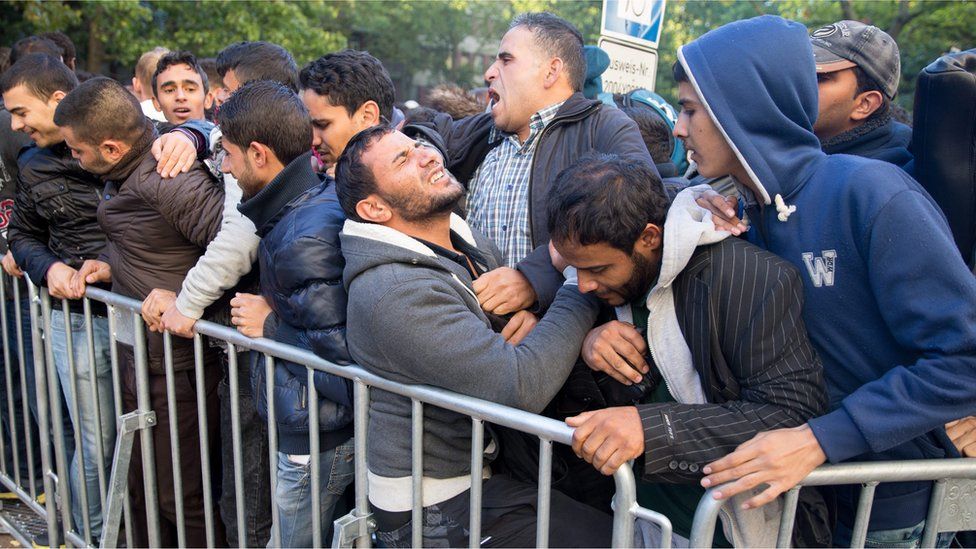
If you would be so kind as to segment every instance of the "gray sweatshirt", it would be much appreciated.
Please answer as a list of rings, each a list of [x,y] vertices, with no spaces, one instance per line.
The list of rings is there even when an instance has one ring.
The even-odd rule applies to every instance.
[[[345,259],[344,282],[348,291],[347,343],[352,356],[364,369],[400,383],[430,385],[532,412],[540,412],[565,382],[579,353],[583,338],[595,321],[599,302],[570,285],[561,288],[547,314],[519,345],[509,345],[491,327],[474,294],[471,277],[462,265],[437,255],[421,242],[392,229],[347,220],[340,238]],[[390,479],[404,479],[411,474],[411,400],[375,388],[371,393],[367,448],[370,474]],[[465,479],[470,486],[471,421],[467,416],[425,405],[424,479]],[[452,230],[461,251],[491,269],[502,264],[499,252],[485,237],[472,231],[460,218],[452,216]],[[425,505],[436,503],[437,498],[424,489]],[[378,503],[372,489],[369,498]]]

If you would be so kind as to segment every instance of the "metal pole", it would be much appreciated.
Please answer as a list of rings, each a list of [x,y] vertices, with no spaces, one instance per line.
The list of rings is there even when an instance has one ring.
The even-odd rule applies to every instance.
[[[238,537],[240,547],[246,547],[247,543],[245,523],[243,472],[242,443],[242,429],[240,417],[240,403],[238,365],[238,358],[235,345],[227,343],[231,419],[235,493],[235,500]]]
[[[484,449],[484,427],[482,419],[472,417],[471,467],[470,512],[469,547],[473,549],[479,548],[481,540],[482,482],[482,476]]]
[[[632,512],[636,507],[636,484],[631,466],[620,466],[614,474],[615,492],[613,499],[613,505],[614,513],[613,520],[612,547],[633,547],[633,541],[635,521]],[[668,522],[665,539],[667,545],[670,545],[670,522]],[[697,547],[693,543],[692,547]]]
[[[140,434],[142,458],[142,469],[145,493],[146,514],[148,537],[150,547],[158,547],[160,543],[160,532],[157,483],[156,481],[153,436],[153,429],[142,429]],[[144,327],[141,316],[139,312],[131,311],[134,328],[134,352],[137,405],[140,412],[145,413],[152,411],[152,404],[149,387],[148,361]]]
[[[120,422],[123,415],[123,404],[118,351],[117,344],[117,323],[115,305],[107,305],[107,313],[109,333],[109,347],[112,376],[115,416]],[[129,520],[132,515],[127,482],[124,483],[123,512],[126,540],[126,547],[134,547],[133,536],[133,530]],[[113,458],[113,476],[117,471],[121,474],[128,475],[128,464],[124,470],[119,470],[119,463]],[[118,425],[117,438],[122,432],[122,426]],[[129,450],[131,454],[131,445]]]
[[[62,402],[53,355],[51,320],[51,309],[50,296],[47,289],[41,288],[41,302],[43,318],[44,333],[45,369],[48,382],[49,405],[52,416],[53,436],[53,441],[57,471],[55,489],[61,500],[60,510],[62,517],[62,525],[65,535],[70,531],[71,523],[70,487],[66,452],[63,428]]]
[[[39,301],[36,287],[28,282],[28,289],[30,297],[30,312],[32,328],[31,333],[35,374],[35,385],[38,413],[38,422],[44,487],[46,495],[45,500],[46,517],[48,532],[54,534],[57,530],[57,517],[55,497],[55,487],[51,470],[52,464],[48,412],[50,408],[48,400],[49,393],[44,363],[43,343],[40,330],[43,314],[38,309]]]
[[[95,342],[90,300],[84,296],[83,301],[83,312],[85,320],[89,366],[89,381],[91,385],[91,396],[95,412],[93,420],[94,432],[94,437],[96,441],[95,452],[95,458],[98,476],[100,509],[106,506],[106,480],[105,475],[106,465],[103,453],[103,428],[101,422],[101,410],[95,353]]]
[[[694,516],[692,528],[690,534],[689,547],[711,547],[712,545],[718,514],[721,508],[726,504],[727,500],[718,500],[714,498],[714,492],[719,490],[723,485],[719,487],[714,487],[707,490],[700,501]]]
[[[67,384],[71,392],[71,412],[70,417],[74,433],[75,455],[73,459],[78,465],[78,482],[79,488],[78,501],[81,508],[82,522],[84,537],[90,543],[91,537],[91,522],[89,508],[85,460],[83,444],[84,434],[82,420],[80,416],[80,394],[77,371],[75,363],[73,335],[71,327],[71,318],[70,305],[67,299],[61,299],[62,314],[64,319],[64,332],[68,374]]]
[[[416,399],[412,399],[412,423],[411,436],[413,500],[411,516],[411,543],[413,547],[423,547],[423,466],[424,407],[422,402]]]
[[[793,528],[794,528],[795,518],[798,502],[800,487],[796,486],[785,493],[784,502],[780,525],[777,540],[777,547],[785,549],[789,549],[791,545]]]
[[[172,337],[168,331],[163,333],[164,359],[169,428],[171,440],[170,444],[173,475],[173,483],[177,529],[177,544],[181,548],[186,546],[184,501],[182,479],[182,469],[180,455],[180,438],[177,409],[175,381],[175,375],[172,352]]]
[[[266,386],[269,444],[270,484],[270,491],[273,499],[271,508],[272,512],[272,530],[271,534],[273,547],[281,547],[281,538],[279,508],[274,501],[277,489],[277,451],[278,447],[276,417],[274,398],[274,360],[271,355],[265,354],[264,361]]]
[[[26,364],[24,348],[24,337],[22,323],[22,312],[20,308],[20,300],[23,296],[20,291],[19,284],[14,280],[14,292],[17,302],[14,312],[16,328],[18,359],[20,382],[22,421],[24,428],[24,439],[25,439],[29,487],[32,500],[36,499],[35,473],[32,430],[30,420],[34,413],[29,406],[27,378],[27,368],[35,366]],[[26,276],[25,283],[27,288],[32,285]],[[32,333],[37,325],[31,323]],[[11,417],[11,425],[16,424],[15,420]]]
[[[313,547],[322,547],[321,487],[320,454],[320,432],[318,394],[314,384],[314,370],[307,367],[307,386],[309,418],[310,455],[312,509],[312,537]]]
[[[872,481],[864,484],[859,497],[855,518],[851,542],[851,547],[854,548],[864,547],[873,500],[874,495],[878,482]]]
[[[934,483],[930,500],[929,510],[927,515],[921,543],[921,547],[925,548],[934,547],[939,531],[939,520],[943,511],[945,494],[947,483],[947,479],[939,479]]]
[[[367,429],[369,417],[369,389],[362,379],[356,378],[354,389],[354,434],[355,458],[356,462],[355,473],[355,491],[356,517],[367,517],[370,513],[367,488],[368,484],[367,465],[366,457],[367,453]],[[356,546],[361,549],[370,548],[370,537],[369,532],[360,530],[360,534],[356,539]]]
[[[545,439],[540,439],[540,454],[538,474],[538,505],[536,531],[536,543],[537,547],[545,549],[548,545],[551,499],[552,442]]]
[[[14,395],[11,356],[9,343],[7,318],[5,310],[0,322],[2,325],[2,338],[4,358],[4,367],[7,398],[7,409],[9,417],[11,444],[11,450],[13,461],[13,476],[17,486],[21,486],[18,442],[17,425],[13,395]],[[15,291],[14,304],[15,309],[19,309],[19,305],[16,279],[11,279]],[[29,420],[23,423],[27,428],[24,433],[29,433]],[[22,365],[23,359],[21,354],[17,361]],[[6,473],[6,463],[4,455],[3,467]],[[22,399],[22,407],[27,404],[26,400]],[[3,290],[2,283],[0,283],[0,290]],[[4,296],[4,306],[6,306],[5,295]]]
[[[195,332],[193,341],[194,345],[194,353],[198,418],[198,424],[201,458],[201,470],[203,490],[205,527],[206,531],[207,547],[211,548],[215,546],[215,538],[210,464],[209,449],[208,418],[206,403],[205,379],[204,372],[202,338],[199,332]]]
[[[0,344],[2,344],[2,349],[5,373],[9,371],[11,359],[9,345],[7,316],[8,308],[6,298],[6,290],[5,286],[9,277],[0,269]],[[0,469],[4,475],[9,476],[6,460],[6,445],[3,436],[0,436]],[[13,396],[12,391],[12,377],[10,382],[7,383],[7,399],[8,407],[12,409]],[[15,417],[11,411],[9,418],[9,424],[14,431],[17,427]],[[8,373],[6,377],[10,377]]]

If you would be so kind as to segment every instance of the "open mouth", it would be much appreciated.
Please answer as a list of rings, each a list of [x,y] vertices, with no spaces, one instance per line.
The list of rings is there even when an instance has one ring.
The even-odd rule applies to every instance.
[[[173,113],[178,116],[183,117],[189,117],[191,112],[189,108],[182,107],[178,107],[173,110]]]
[[[428,178],[429,184],[433,186],[439,183],[445,178],[447,174],[443,168],[439,168],[434,170],[432,174]]]
[[[497,91],[493,89],[489,89],[487,95],[488,99],[488,103],[491,108],[494,108],[501,100],[500,96]]]

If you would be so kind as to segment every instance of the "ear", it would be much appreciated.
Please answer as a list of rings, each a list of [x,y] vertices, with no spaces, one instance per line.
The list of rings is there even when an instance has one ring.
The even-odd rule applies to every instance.
[[[381,113],[378,104],[372,100],[368,100],[360,106],[355,115],[357,121],[363,129],[371,127],[379,124],[381,120]]]
[[[132,85],[133,91],[137,94],[141,94],[141,83],[137,77],[133,77],[132,80]]]
[[[213,106],[215,98],[213,90],[208,90],[207,95],[206,93],[204,105],[207,110],[211,109]]]
[[[67,94],[60,90],[56,90],[58,91],[53,92],[50,97],[48,103],[53,102],[56,107],[60,102]]]
[[[257,168],[263,168],[267,166],[273,153],[268,147],[255,141],[252,141],[245,152],[250,162]]]
[[[857,121],[865,120],[873,114],[883,103],[883,97],[880,91],[874,90],[870,90],[862,93],[855,97],[854,108],[851,113],[850,118]]]
[[[156,110],[162,112],[161,106],[154,94],[154,96],[151,98],[153,106]]]
[[[544,80],[544,88],[548,89],[558,83],[564,72],[564,64],[562,58],[554,57],[545,66],[546,74]]]
[[[663,247],[663,231],[659,226],[648,223],[640,235],[635,245],[635,249],[646,253],[656,252]]]
[[[393,213],[388,204],[382,198],[375,194],[372,194],[367,197],[359,201],[356,205],[356,212],[363,220],[374,223],[383,224],[387,222],[393,217]]]
[[[99,146],[102,156],[114,163],[118,162],[132,147],[123,142],[118,140],[104,140]]]

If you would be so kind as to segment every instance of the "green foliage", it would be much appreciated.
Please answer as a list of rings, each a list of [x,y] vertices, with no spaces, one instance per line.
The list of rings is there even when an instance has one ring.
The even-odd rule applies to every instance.
[[[286,46],[301,64],[322,54],[349,46],[368,50],[385,63],[401,90],[410,90],[414,75],[425,75],[430,84],[446,81],[477,86],[512,16],[525,11],[552,11],[577,25],[588,44],[595,44],[599,36],[602,0],[304,0],[244,0],[229,2],[214,0],[13,0],[0,3],[0,43],[8,45],[27,34],[63,29],[77,44],[82,69],[121,76],[130,73],[139,54],[157,45],[193,51],[202,57],[212,56],[229,43],[241,40],[267,40]],[[910,108],[916,73],[931,61],[951,48],[966,49],[976,44],[976,2],[949,0],[771,0],[733,1],[669,0],[659,53],[657,90],[673,100],[674,86],[669,75],[677,47],[724,23],[761,14],[776,14],[801,21],[811,28],[844,18],[853,18],[875,24],[892,34],[901,46],[903,74],[899,103]]]

